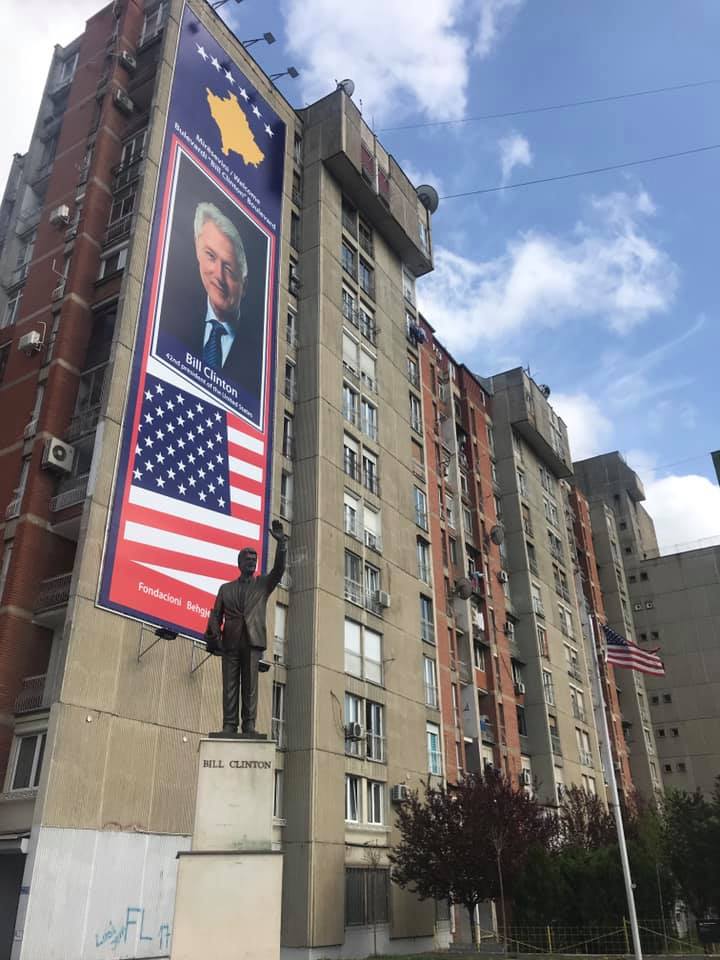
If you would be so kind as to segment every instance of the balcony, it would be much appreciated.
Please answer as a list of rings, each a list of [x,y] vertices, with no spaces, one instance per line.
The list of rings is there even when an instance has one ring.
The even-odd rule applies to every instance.
[[[51,627],[61,624],[64,620],[65,612],[69,598],[72,573],[67,573],[62,575],[46,579],[41,582],[35,604],[33,621],[41,625]]]
[[[22,681],[21,689],[15,701],[14,710],[15,715],[29,713],[41,709],[43,704],[46,676],[46,674],[27,677]]]
[[[495,733],[493,724],[488,720],[481,720],[480,723],[481,738],[484,743],[492,745],[496,743]]]
[[[362,606],[363,604],[364,592],[363,584],[347,577],[345,578],[344,595],[346,600],[357,605]]]
[[[110,223],[107,228],[103,240],[103,244],[108,245],[126,238],[130,233],[133,214],[130,213]]]
[[[367,610],[376,616],[381,617],[383,614],[383,606],[379,601],[377,596],[380,591],[372,589],[374,590],[365,590],[364,597],[364,605]]]

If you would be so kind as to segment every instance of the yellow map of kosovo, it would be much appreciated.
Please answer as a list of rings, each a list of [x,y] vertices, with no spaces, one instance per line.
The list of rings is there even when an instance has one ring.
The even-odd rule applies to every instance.
[[[265,156],[256,143],[246,116],[239,103],[234,93],[230,92],[225,99],[214,94],[206,88],[207,98],[211,115],[220,130],[222,152],[227,157],[231,151],[240,155],[247,165],[258,166],[263,160]]]

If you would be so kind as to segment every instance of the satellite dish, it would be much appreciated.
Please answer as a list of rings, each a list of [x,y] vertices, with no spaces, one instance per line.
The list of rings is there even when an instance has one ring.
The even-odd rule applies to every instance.
[[[499,545],[503,543],[504,539],[504,531],[503,527],[499,525],[496,525],[491,528],[490,535],[490,539],[494,544]]]
[[[541,393],[547,400],[551,394],[551,388],[546,384],[542,384],[538,387]]]
[[[416,187],[416,192],[419,199],[423,206],[427,209],[429,213],[434,214],[438,208],[439,202],[439,197],[435,188],[427,183]]]
[[[471,581],[465,577],[456,582],[455,587],[455,594],[464,600],[469,599],[473,592],[473,586]]]
[[[342,90],[346,93],[348,97],[352,97],[354,93],[355,89],[355,85],[353,79],[346,78],[337,83],[337,89]]]

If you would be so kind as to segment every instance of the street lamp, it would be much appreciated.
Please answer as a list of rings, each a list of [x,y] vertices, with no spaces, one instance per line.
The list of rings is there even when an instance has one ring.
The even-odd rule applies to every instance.
[[[256,43],[264,40],[268,45],[273,44],[277,40],[271,32],[265,32],[261,37],[253,38],[245,41],[241,41],[243,46],[247,48],[251,46]]]
[[[289,66],[285,71],[272,74],[268,77],[272,82],[287,75],[293,79],[297,78],[299,75],[299,71],[293,66]]]

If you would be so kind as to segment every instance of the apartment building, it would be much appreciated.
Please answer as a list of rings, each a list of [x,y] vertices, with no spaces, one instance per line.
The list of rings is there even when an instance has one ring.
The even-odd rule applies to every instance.
[[[666,677],[658,678],[622,671],[620,702],[630,748],[633,777],[641,790],[677,787],[711,793],[720,765],[717,752],[717,726],[720,713],[716,645],[717,549],[711,547],[660,557],[653,522],[643,505],[645,494],[639,477],[617,451],[585,460],[575,465],[577,480],[590,501],[594,535],[609,626],[651,649],[659,648],[666,667]]]
[[[386,851],[393,838],[393,809],[406,789],[467,761],[465,731],[450,762],[441,729],[446,706],[437,658],[428,631],[447,596],[431,561],[434,531],[418,527],[418,494],[418,464],[435,464],[430,438],[418,426],[409,358],[420,357],[407,332],[420,324],[414,304],[414,280],[432,268],[430,215],[401,169],[383,148],[343,88],[296,113],[208,5],[197,2],[131,4],[120,1],[94,15],[77,41],[55,50],[31,148],[15,161],[0,212],[3,289],[0,364],[3,548],[0,560],[0,758],[5,784],[0,799],[1,948],[24,960],[59,954],[92,958],[122,928],[137,957],[167,955],[171,941],[176,855],[190,845],[198,739],[219,725],[219,665],[181,632],[170,642],[154,633],[154,625],[98,606],[98,571],[105,547],[128,391],[140,347],[135,345],[155,215],[175,57],[184,23],[210,48],[219,43],[218,76],[241,74],[285,126],[279,256],[269,517],[281,519],[291,534],[289,568],[271,615],[274,667],[262,680],[259,725],[278,741],[275,807],[275,841],[284,854],[283,950],[289,955],[364,956],[374,950],[430,948],[447,940],[449,922],[433,903],[422,903],[390,884]],[[478,763],[488,743],[477,706],[470,752]],[[492,760],[503,754],[499,706],[486,711],[498,734]],[[472,612],[466,602],[463,627],[469,651]],[[214,69],[197,39],[198,69]]]
[[[566,426],[548,403],[549,388],[536,384],[522,368],[492,376],[493,408],[492,445],[495,453],[496,513],[504,528],[511,602],[507,609],[514,621],[514,635],[523,663],[524,704],[518,706],[518,727],[523,755],[530,758],[540,798],[555,803],[565,785],[576,784],[605,797],[605,787],[592,708],[589,653],[581,628],[581,603],[574,573],[575,545],[569,483],[572,471]]]
[[[508,611],[511,603],[503,532],[496,513],[492,419],[492,397],[487,384],[454,359],[435,336],[432,327],[423,318],[419,355],[426,457],[425,471],[417,470],[419,478],[426,473],[427,486],[416,486],[416,517],[421,529],[430,531],[435,582],[438,668],[443,707],[442,722],[448,780],[491,765],[530,788],[532,781],[531,759],[521,756],[516,706],[523,703],[522,663],[513,634],[514,621]],[[408,368],[414,380],[415,360],[409,349]],[[416,338],[409,326],[411,341]]]
[[[607,622],[592,532],[589,506],[587,500],[575,485],[570,493],[575,539],[576,575],[577,591],[580,604],[581,624],[588,658],[596,657],[606,717],[616,781],[621,798],[631,796],[634,789],[629,759],[629,750],[624,733],[624,720],[620,706],[618,681],[614,667],[607,663],[602,653],[601,624]]]

